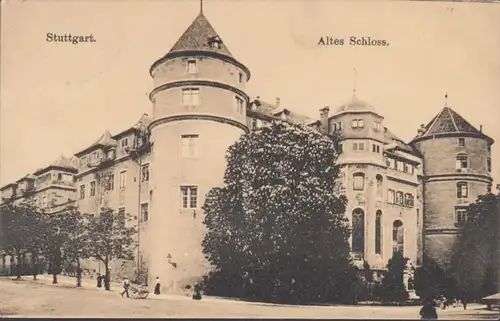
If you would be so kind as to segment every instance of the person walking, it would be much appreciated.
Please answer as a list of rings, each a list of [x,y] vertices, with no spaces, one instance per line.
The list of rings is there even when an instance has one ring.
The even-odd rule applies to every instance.
[[[102,288],[102,283],[103,275],[102,277],[100,273],[97,273],[97,286],[98,288]]]
[[[159,277],[156,277],[156,282],[154,290],[154,294],[156,295],[160,295],[160,289],[161,287]]]
[[[128,277],[125,276],[123,283],[123,287],[124,291],[121,294],[122,298],[124,294],[126,294],[128,299],[129,297],[129,292],[128,292],[130,285],[130,280],[129,282]]]
[[[465,295],[462,299],[462,304],[465,311],[467,307],[467,301]]]
[[[438,319],[436,309],[432,300],[433,299],[427,299],[420,311],[421,319],[424,320],[434,320]]]

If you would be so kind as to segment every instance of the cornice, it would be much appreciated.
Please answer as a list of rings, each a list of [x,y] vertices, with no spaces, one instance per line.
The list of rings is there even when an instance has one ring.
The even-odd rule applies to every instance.
[[[410,143],[410,144],[414,144],[420,142],[428,140],[432,140],[438,138],[454,138],[467,137],[471,137],[479,139],[486,140],[490,145],[494,143],[494,140],[490,137],[486,135],[481,133],[459,132],[452,132],[450,133],[441,133],[433,135],[427,135],[419,137],[414,138]]]
[[[154,96],[159,92],[163,91],[167,89],[188,86],[200,86],[213,87],[228,90],[240,95],[244,97],[248,105],[249,102],[249,98],[247,94],[243,91],[233,86],[228,84],[215,81],[205,80],[180,80],[178,81],[174,81],[167,83],[161,85],[153,89],[149,95],[149,99],[153,102]]]
[[[168,116],[154,120],[155,121],[151,122],[148,128],[151,131],[155,127],[161,124],[178,121],[185,120],[206,120],[211,121],[228,124],[241,129],[246,133],[250,132],[249,131],[248,127],[240,122],[229,118],[219,116],[203,114],[184,114],[178,115]]]

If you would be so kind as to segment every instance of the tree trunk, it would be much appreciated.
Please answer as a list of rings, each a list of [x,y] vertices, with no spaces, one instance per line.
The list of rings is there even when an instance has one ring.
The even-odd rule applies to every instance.
[[[37,263],[37,259],[36,255],[32,254],[32,262],[33,280],[37,280],[37,276],[38,272],[37,267],[38,269]]]
[[[22,273],[21,268],[21,255],[18,251],[17,257],[16,272],[17,278],[15,279],[20,280],[21,278]]]
[[[57,274],[55,273],[53,273],[53,280],[52,284],[57,284],[58,283]]]
[[[81,287],[81,274],[80,261],[81,260],[77,259],[77,272],[76,274],[77,282],[76,286],[79,287]]]
[[[110,272],[108,266],[109,263],[108,262],[104,262],[105,268],[106,269],[105,276],[105,290],[109,291],[110,289]]]

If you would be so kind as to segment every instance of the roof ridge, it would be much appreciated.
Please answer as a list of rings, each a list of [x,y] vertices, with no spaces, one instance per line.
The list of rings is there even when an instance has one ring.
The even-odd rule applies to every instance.
[[[434,118],[432,121],[432,122],[429,127],[428,127],[426,131],[422,136],[426,135],[433,127],[436,123],[437,121],[443,113],[444,111],[444,107]]]
[[[454,118],[454,116],[451,111],[451,108],[447,107],[445,107],[447,110],[453,124],[456,130],[456,132],[460,132],[460,131],[458,127]]]

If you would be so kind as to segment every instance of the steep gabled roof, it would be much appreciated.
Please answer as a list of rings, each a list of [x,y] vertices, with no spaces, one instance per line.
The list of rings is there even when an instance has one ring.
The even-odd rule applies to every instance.
[[[479,130],[472,125],[455,111],[449,107],[444,107],[422,130],[420,134],[413,139],[416,139],[443,134],[452,134],[456,133],[458,134],[463,133],[481,136],[490,139],[492,139],[483,134],[481,130]]]
[[[99,146],[108,147],[112,147],[117,146],[117,140],[113,139],[109,131],[107,129],[95,142],[88,147],[81,151],[75,154],[76,157],[79,157],[88,152],[96,147],[101,147]]]
[[[202,12],[201,12],[177,41],[168,53],[183,51],[207,51],[216,52],[234,58],[228,49],[212,26]],[[210,41],[219,40],[219,46],[217,47],[210,46]]]

